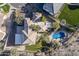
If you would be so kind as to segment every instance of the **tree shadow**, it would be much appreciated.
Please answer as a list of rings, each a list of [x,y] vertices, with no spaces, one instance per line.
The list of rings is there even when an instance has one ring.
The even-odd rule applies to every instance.
[[[68,5],[68,8],[72,10],[78,9],[79,7],[78,5]]]

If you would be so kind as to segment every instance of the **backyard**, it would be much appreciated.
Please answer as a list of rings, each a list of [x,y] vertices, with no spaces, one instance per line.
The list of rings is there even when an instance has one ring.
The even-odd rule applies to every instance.
[[[58,18],[61,19],[59,20],[65,19],[67,23],[74,26],[74,25],[78,25],[79,23],[79,6],[70,6],[67,4],[65,4],[63,10],[61,10],[61,13]]]
[[[51,42],[50,41],[48,35],[49,34],[43,33],[39,38],[39,39],[36,43],[35,45],[29,45],[31,46],[27,45],[26,46],[26,50],[28,50],[30,52],[36,52],[41,50],[41,52],[43,48],[46,47],[50,48],[47,46],[47,43]],[[45,36],[46,36],[46,37],[45,38]],[[45,48],[45,49],[46,49],[47,48]]]

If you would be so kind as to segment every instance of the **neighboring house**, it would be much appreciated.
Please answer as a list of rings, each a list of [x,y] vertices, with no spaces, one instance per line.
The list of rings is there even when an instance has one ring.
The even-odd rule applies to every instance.
[[[63,5],[63,3],[45,3],[43,7],[43,9],[47,12],[52,15],[57,15],[55,14],[59,13],[60,9]]]
[[[13,3],[11,3],[11,7],[12,6],[16,9],[27,5],[27,7],[24,8],[29,10],[28,11],[30,10],[27,8],[28,7],[31,5],[35,8],[37,8],[37,9],[45,11],[50,14],[53,15],[57,14],[62,6],[63,6],[63,3],[36,3],[34,4],[30,3],[32,4],[27,4],[23,3],[22,4],[18,3],[19,4]],[[31,8],[32,8],[32,7],[31,6]]]

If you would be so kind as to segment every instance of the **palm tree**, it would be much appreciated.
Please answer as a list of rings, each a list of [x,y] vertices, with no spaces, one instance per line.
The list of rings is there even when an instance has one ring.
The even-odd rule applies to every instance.
[[[52,27],[56,29],[57,28],[61,26],[57,23],[57,22],[53,22]]]
[[[51,42],[50,41],[50,40],[49,36],[47,32],[45,32],[40,36],[40,40],[45,41],[47,43]]]
[[[19,25],[22,25],[23,24],[23,20],[24,20],[22,16],[19,16],[15,18],[15,22]]]
[[[20,10],[16,10],[15,12],[15,15],[16,19],[15,17],[15,21],[18,25],[22,25],[23,24],[24,16],[21,12],[20,14]]]
[[[10,51],[12,56],[17,56],[17,49],[11,49]]]
[[[31,26],[30,24],[30,28],[37,32],[39,31],[40,27],[37,25],[32,24]]]

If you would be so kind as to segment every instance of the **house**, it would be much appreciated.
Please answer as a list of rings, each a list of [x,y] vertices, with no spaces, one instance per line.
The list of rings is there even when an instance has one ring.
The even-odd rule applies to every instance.
[[[7,34],[6,43],[6,47],[11,47],[9,48],[16,46],[21,46],[26,44],[31,45],[36,43],[38,34],[37,32],[32,30],[29,26],[32,24],[36,24],[40,26],[42,30],[46,31],[46,29],[51,27],[51,22],[46,21],[46,23],[42,22],[34,22],[37,21],[42,17],[42,14],[37,12],[35,13],[31,12],[33,13],[33,15],[30,19],[30,17],[24,17],[23,24],[21,25],[16,24],[15,20],[16,16],[15,18],[15,11],[17,10],[14,10],[11,14],[7,21]],[[60,4],[57,5],[53,4],[55,5],[51,4],[46,4],[48,3],[44,4],[36,4],[37,8],[36,6],[37,10],[38,8],[46,12],[47,13],[52,14],[50,15],[55,15],[55,12],[56,14],[59,10],[60,9],[58,5]],[[18,4],[18,8],[15,4],[13,5],[12,3],[13,7],[15,6],[15,9],[19,9],[19,5]],[[23,3],[20,7],[22,7],[24,5]],[[26,7],[25,11],[27,9]],[[28,15],[27,12],[26,14]],[[27,15],[22,15],[25,16]],[[61,7],[61,4],[60,5]],[[56,8],[57,7],[59,8]],[[19,15],[20,17],[20,14]]]

